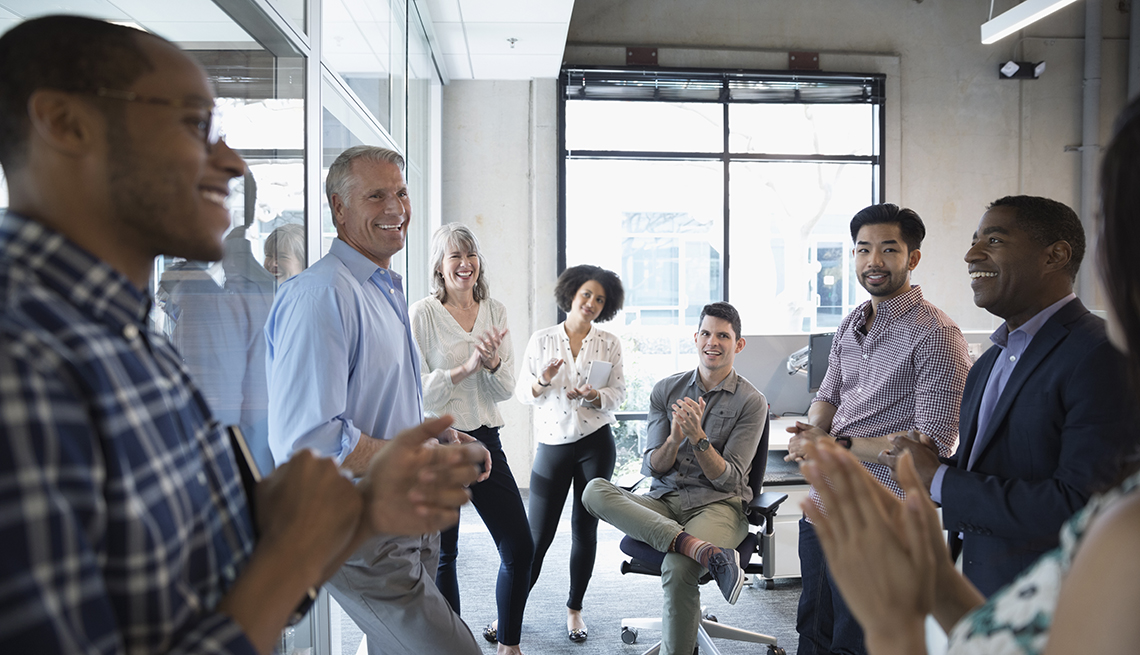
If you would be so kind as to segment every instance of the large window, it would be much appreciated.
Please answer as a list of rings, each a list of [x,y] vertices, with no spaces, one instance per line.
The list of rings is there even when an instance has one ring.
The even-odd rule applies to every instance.
[[[883,76],[688,71],[572,69],[561,76],[562,191],[560,213],[560,268],[582,263],[598,264],[621,274],[626,293],[625,309],[607,328],[622,336],[630,394],[623,409],[632,420],[647,409],[648,390],[656,379],[696,364],[693,338],[701,306],[715,300],[729,300],[741,311],[745,334],[786,334],[828,330],[866,296],[853,275],[848,224],[855,211],[882,199]]]

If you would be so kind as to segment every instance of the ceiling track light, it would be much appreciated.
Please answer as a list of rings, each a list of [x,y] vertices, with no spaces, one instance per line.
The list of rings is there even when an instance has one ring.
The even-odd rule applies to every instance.
[[[1006,62],[999,67],[999,77],[1002,79],[1036,79],[1045,71],[1046,65],[1045,61],[1038,62],[1016,61],[1011,60]]]
[[[991,44],[1043,18],[1076,1],[1077,0],[1025,0],[1007,11],[981,25],[981,44]]]

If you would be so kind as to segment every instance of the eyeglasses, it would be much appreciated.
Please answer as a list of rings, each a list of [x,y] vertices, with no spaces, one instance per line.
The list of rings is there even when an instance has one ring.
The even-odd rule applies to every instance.
[[[196,119],[194,127],[200,134],[209,152],[224,137],[218,122],[215,118],[216,108],[214,104],[201,101],[188,101],[166,98],[140,95],[134,92],[109,89],[101,87],[94,92],[96,96],[109,99],[172,107],[182,109],[189,109],[208,110],[207,117]]]

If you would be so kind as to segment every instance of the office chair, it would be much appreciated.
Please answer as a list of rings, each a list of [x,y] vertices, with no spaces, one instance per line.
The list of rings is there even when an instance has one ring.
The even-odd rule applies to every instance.
[[[750,525],[757,526],[758,530],[750,530],[737,548],[741,566],[751,580],[762,579],[766,589],[774,589],[775,554],[774,549],[774,518],[778,508],[789,496],[783,493],[761,491],[767,463],[769,436],[769,421],[765,420],[761,439],[753,459],[748,481],[754,495],[746,510],[746,517]],[[702,607],[697,639],[697,648],[707,655],[720,655],[720,651],[711,640],[713,637],[743,642],[767,644],[768,655],[785,655],[784,649],[779,647],[774,637],[721,624]],[[622,574],[632,573],[659,576],[665,554],[627,535],[620,543],[621,550],[632,558],[621,565]],[[621,638],[625,644],[636,644],[639,629],[661,630],[661,617],[623,619],[621,625]],[[659,641],[641,655],[657,655],[660,649]],[[701,585],[712,577],[707,573],[700,580]]]

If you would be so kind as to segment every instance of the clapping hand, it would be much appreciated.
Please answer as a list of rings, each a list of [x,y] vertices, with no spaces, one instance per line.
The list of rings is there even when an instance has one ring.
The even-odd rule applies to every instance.
[[[481,482],[487,479],[491,473],[492,461],[490,453],[483,444],[471,435],[453,428],[447,428],[441,437],[441,442],[446,443],[462,444],[473,443],[477,444],[484,450],[485,454],[483,465],[483,471],[475,482]]]
[[[538,377],[540,384],[549,385],[563,364],[563,359],[559,358],[555,358],[549,362]]]
[[[676,401],[672,406],[674,420],[680,428],[685,439],[695,445],[704,435],[701,427],[703,416],[703,412],[706,406],[705,398],[698,398],[697,402],[685,397]]]
[[[458,508],[469,500],[468,486],[479,478],[478,464],[485,461],[487,450],[480,445],[468,443],[428,446],[426,444],[437,441],[440,434],[450,425],[452,417],[446,416],[428,420],[416,427],[400,432],[373,459],[364,478],[358,486],[364,496],[366,525],[372,532],[415,536],[436,531],[458,522]]]
[[[475,348],[479,355],[482,366],[488,369],[496,369],[500,362],[497,351],[509,330],[505,329],[500,330],[494,327],[483,333],[476,341]]]
[[[810,499],[804,501],[802,508],[813,524],[827,559],[829,570],[849,607],[865,631],[869,650],[877,642],[883,652],[906,652],[923,642],[923,622],[934,606],[940,557],[948,562],[936,511],[921,483],[909,452],[898,460],[898,478],[906,493],[906,501],[901,501],[874,479],[850,452],[827,440],[806,444],[807,460],[801,466],[803,475],[819,493],[826,514]]]
[[[921,483],[928,493],[934,477],[941,463],[938,457],[938,444],[928,436],[917,430],[911,430],[906,432],[899,432],[887,436],[892,448],[879,454],[878,461],[890,468],[892,477],[897,480],[898,462],[902,454],[909,452]]]
[[[566,394],[568,399],[572,400],[583,399],[589,403],[596,402],[600,397],[600,392],[588,384],[579,387],[569,389]]]
[[[822,429],[807,423],[796,421],[795,425],[785,429],[794,435],[789,439],[788,454],[783,460],[789,462],[803,462],[807,457],[807,446],[822,440],[830,441],[830,435]]]

